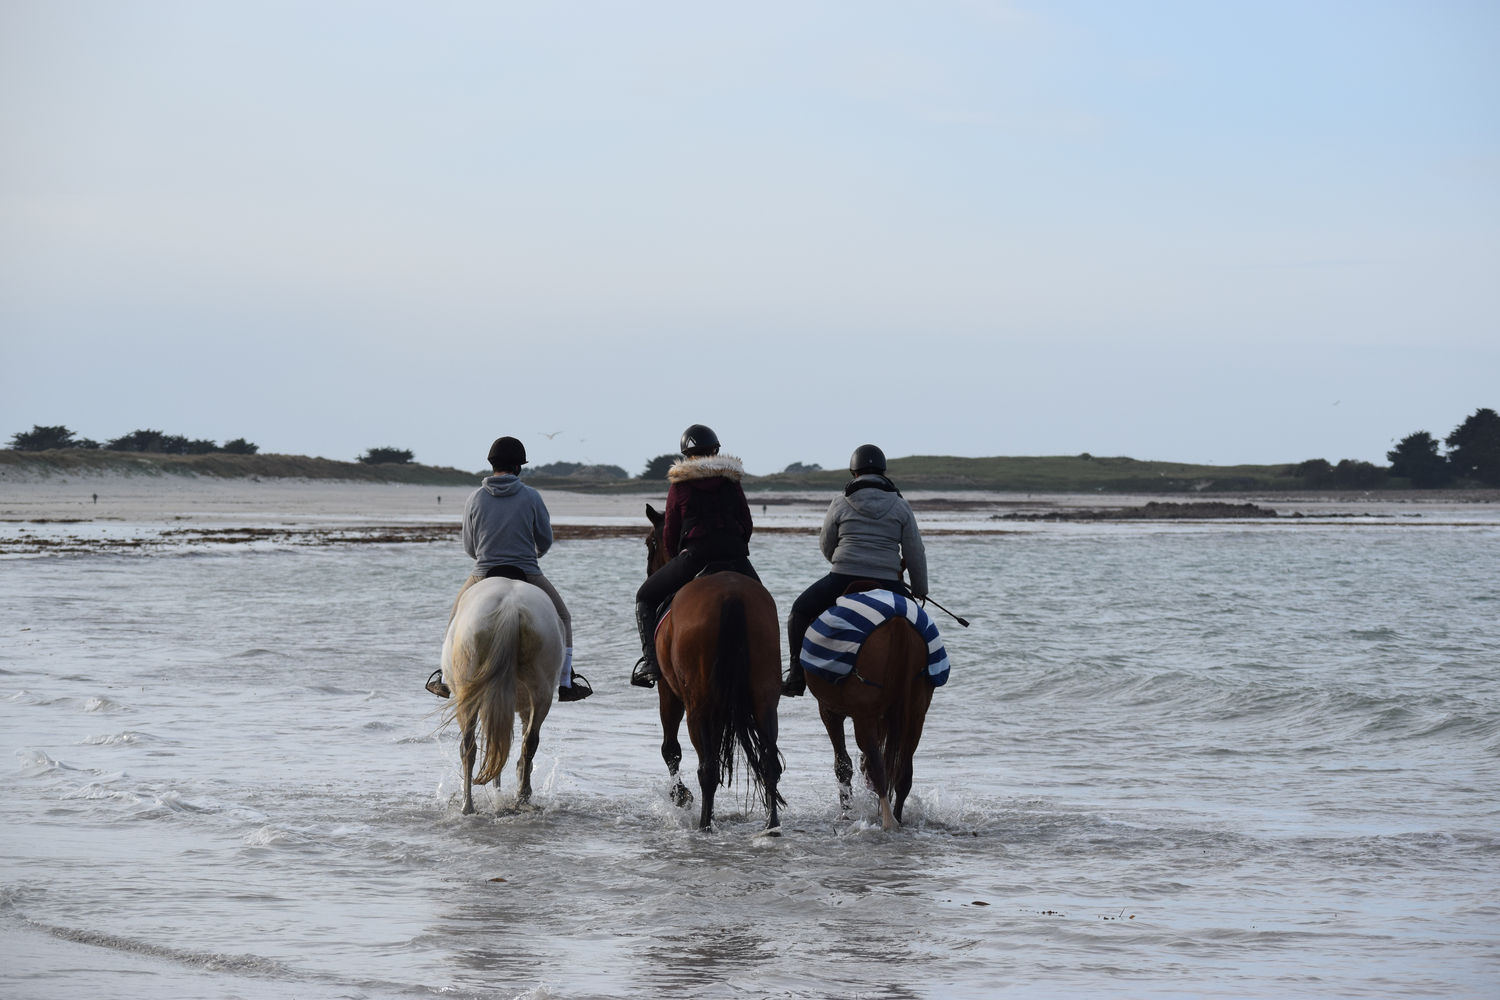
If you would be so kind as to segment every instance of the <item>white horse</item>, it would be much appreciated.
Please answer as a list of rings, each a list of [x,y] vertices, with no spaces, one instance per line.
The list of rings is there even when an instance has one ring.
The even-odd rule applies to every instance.
[[[464,772],[464,815],[473,813],[472,784],[496,783],[509,757],[516,713],[522,714],[524,737],[522,751],[517,761],[518,803],[528,803],[531,795],[531,772],[541,727],[551,707],[564,655],[563,628],[550,598],[539,588],[524,582],[497,577],[480,580],[462,594],[448,628],[442,652],[442,675],[454,698],[447,719],[457,719],[461,728],[461,753]],[[485,748],[479,774],[473,772],[480,742]]]

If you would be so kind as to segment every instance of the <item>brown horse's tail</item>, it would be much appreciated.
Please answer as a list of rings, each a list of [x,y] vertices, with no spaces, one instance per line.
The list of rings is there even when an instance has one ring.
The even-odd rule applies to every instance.
[[[714,728],[719,736],[719,768],[721,784],[732,784],[736,742],[742,748],[757,790],[763,794],[767,785],[775,787],[775,773],[768,773],[768,768],[779,768],[775,750],[766,748],[755,714],[751,679],[748,632],[745,606],[741,597],[732,594],[721,604],[717,649],[713,671],[714,709]]]
[[[479,740],[482,746],[482,758],[473,782],[483,785],[495,780],[505,767],[511,747],[516,701],[517,666],[527,624],[515,601],[501,602],[490,627],[479,630],[469,638],[473,643],[469,682],[458,688],[456,714],[461,721],[477,716]]]

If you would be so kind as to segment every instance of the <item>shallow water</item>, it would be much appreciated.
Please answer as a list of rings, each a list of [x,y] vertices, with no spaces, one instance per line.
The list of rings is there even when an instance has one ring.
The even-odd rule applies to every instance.
[[[1451,996],[1494,997],[1500,969],[1500,527],[1204,524],[1071,526],[929,540],[935,597],[974,623],[966,631],[938,613],[954,672],[933,700],[903,831],[883,833],[870,795],[840,816],[827,742],[809,698],[782,701],[784,837],[758,837],[765,818],[739,782],[720,795],[718,828],[699,834],[695,811],[670,805],[653,694],[627,686],[636,650],[628,600],[643,571],[644,547],[630,539],[560,542],[543,563],[575,614],[578,665],[598,692],[589,702],[555,706],[542,735],[533,811],[515,809],[513,770],[478,796],[479,816],[460,816],[456,739],[420,686],[436,663],[448,606],[468,567],[448,543],[8,560],[0,569],[1,646],[0,981],[8,997],[50,997],[104,989],[113,997],[700,996]],[[758,537],[753,557],[782,610],[823,569],[810,536]]]

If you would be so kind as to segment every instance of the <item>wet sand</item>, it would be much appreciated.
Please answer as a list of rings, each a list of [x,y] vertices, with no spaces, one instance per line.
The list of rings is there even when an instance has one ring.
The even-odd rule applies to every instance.
[[[299,544],[430,541],[455,537],[470,488],[335,481],[231,479],[184,476],[48,477],[0,481],[0,537],[13,540],[17,532],[65,538],[68,525],[91,526],[90,535],[110,534],[122,545],[145,536],[187,542],[295,541]],[[1368,520],[1494,522],[1500,521],[1500,492],[1153,496],[974,492],[907,493],[926,533],[1005,531],[1019,520],[1111,520],[1158,519],[1172,503],[1182,519],[1234,516],[1230,504],[1253,504],[1258,517]],[[542,489],[559,539],[641,534],[645,529],[645,504],[665,505],[665,483],[660,490],[623,494],[595,494]],[[817,530],[832,495],[826,492],[756,492],[748,491],[757,532],[808,532]]]

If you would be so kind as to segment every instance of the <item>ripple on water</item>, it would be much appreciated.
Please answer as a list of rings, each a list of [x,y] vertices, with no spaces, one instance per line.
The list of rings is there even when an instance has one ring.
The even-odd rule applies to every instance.
[[[128,746],[152,744],[161,742],[160,738],[148,733],[131,730],[127,730],[119,733],[99,735],[86,738],[81,741],[81,745],[112,746]]]

